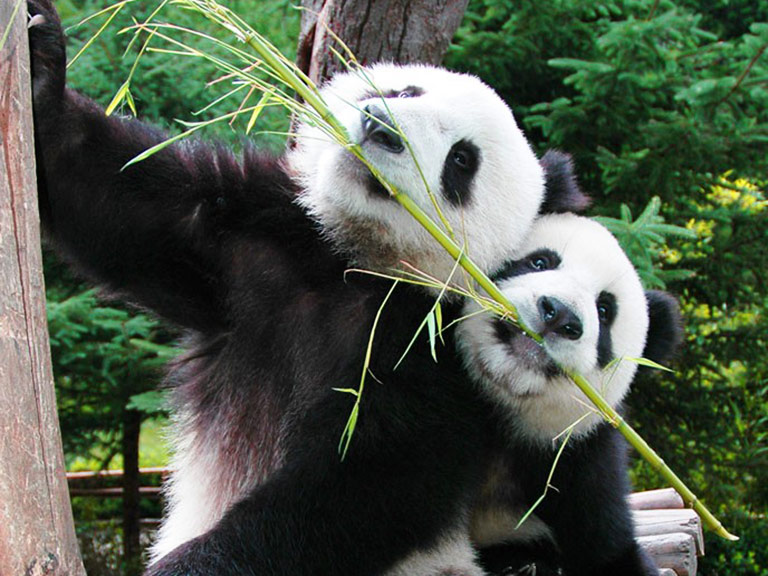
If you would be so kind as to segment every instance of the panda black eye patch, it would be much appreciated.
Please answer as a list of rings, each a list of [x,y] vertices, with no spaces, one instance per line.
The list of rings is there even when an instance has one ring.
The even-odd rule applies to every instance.
[[[479,167],[481,159],[478,147],[466,140],[461,140],[453,145],[446,156],[441,177],[442,192],[447,201],[455,206],[466,205],[471,201],[471,187],[472,181]]]
[[[561,256],[556,252],[549,249],[541,249],[530,254],[521,259],[508,261],[497,271],[490,276],[491,280],[495,282],[525,274],[557,269],[561,262]]]
[[[556,269],[560,264],[561,260],[558,254],[551,250],[545,249],[543,250],[537,251],[530,255],[525,259],[525,263],[530,270],[534,272],[539,272]]]
[[[414,98],[422,95],[425,92],[420,87],[411,85],[401,89],[393,89],[379,92],[372,90],[365,92],[361,100],[366,100],[376,98]]]
[[[610,326],[613,322],[616,316],[617,310],[617,305],[615,296],[608,292],[602,291],[598,297],[596,304],[600,323]]]

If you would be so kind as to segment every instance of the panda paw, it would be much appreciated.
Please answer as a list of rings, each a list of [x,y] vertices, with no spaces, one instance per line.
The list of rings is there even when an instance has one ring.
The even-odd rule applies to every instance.
[[[44,114],[50,112],[50,108],[59,104],[63,98],[63,94],[65,82],[66,64],[65,38],[60,19],[51,0],[27,0],[27,6],[29,18],[28,25],[34,102],[37,114]]]
[[[563,576],[563,571],[559,568],[553,568],[545,564],[532,562],[523,566],[510,567],[501,572],[499,576]]]

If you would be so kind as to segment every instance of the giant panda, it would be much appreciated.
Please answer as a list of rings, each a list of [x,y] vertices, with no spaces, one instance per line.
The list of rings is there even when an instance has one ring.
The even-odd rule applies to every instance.
[[[504,447],[495,459],[468,526],[473,543],[481,550],[482,565],[492,574],[587,575],[657,576],[658,570],[636,543],[626,498],[628,491],[626,448],[622,436],[597,413],[588,399],[557,366],[582,374],[615,409],[620,407],[639,365],[631,360],[643,357],[662,364],[672,356],[682,340],[680,312],[674,299],[663,291],[644,291],[635,270],[613,236],[597,222],[572,214],[552,214],[539,218],[522,244],[512,254],[509,262],[493,276],[504,294],[516,305],[522,322],[544,337],[540,346],[511,323],[483,312],[475,302],[467,302],[455,339],[468,370],[482,392],[492,401],[504,427]],[[517,523],[543,493],[565,429],[572,430],[544,500],[517,530]]]
[[[143,162],[124,169],[126,162],[167,137],[161,131],[131,118],[107,117],[98,105],[65,86],[65,49],[59,20],[49,0],[28,1],[41,221],[46,235],[73,267],[109,294],[154,312],[185,330],[185,352],[171,367],[168,378],[174,406],[175,469],[168,494],[169,508],[153,552],[149,575],[383,574],[411,554],[445,549],[468,512],[475,489],[485,477],[493,432],[488,403],[468,381],[457,354],[449,349],[435,365],[427,344],[420,339],[395,372],[394,366],[434,302],[435,294],[402,284],[390,294],[391,283],[369,275],[344,273],[351,265],[386,271],[404,261],[436,277],[445,279],[454,263],[381,189],[356,159],[311,126],[302,126],[296,149],[278,157],[249,149],[239,159],[222,146],[193,142],[168,147]],[[574,186],[546,186],[542,168],[502,100],[476,78],[429,67],[384,65],[367,70],[386,101],[357,75],[339,76],[322,89],[322,96],[375,165],[425,209],[432,210],[420,177],[400,138],[386,128],[394,114],[424,170],[424,177],[472,258],[487,272],[501,267],[510,249],[520,244],[539,211],[581,209],[586,199]],[[335,389],[355,388],[360,381],[372,327],[378,318],[365,392],[348,454],[340,459],[339,440],[356,399]],[[446,324],[460,312],[460,302],[446,300],[443,309]],[[438,553],[436,563],[424,565],[425,573],[449,573]],[[549,158],[556,174],[564,167],[556,155]]]

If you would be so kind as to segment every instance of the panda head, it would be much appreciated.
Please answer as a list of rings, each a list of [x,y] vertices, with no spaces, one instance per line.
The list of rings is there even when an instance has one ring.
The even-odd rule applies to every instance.
[[[637,370],[637,363],[627,359],[644,357],[659,363],[667,361],[681,341],[682,333],[679,309],[673,298],[662,292],[645,292],[633,267],[613,236],[597,222],[571,214],[554,214],[540,217],[514,256],[495,276],[498,286],[516,307],[523,322],[544,338],[541,346],[510,323],[484,313],[474,314],[459,325],[457,341],[467,367],[484,392],[491,394],[508,414],[513,427],[521,435],[535,441],[549,441],[575,422],[574,436],[587,434],[601,421],[587,398],[561,371],[555,363],[581,374],[615,407],[622,401]],[[465,314],[479,311],[477,303],[469,302]]]
[[[544,171],[503,100],[477,78],[423,65],[380,64],[365,70],[365,76],[353,73],[337,75],[320,92],[334,115],[344,124],[352,141],[360,144],[366,156],[399,191],[406,193],[437,222],[438,218],[427,189],[433,194],[454,231],[459,244],[465,244],[467,254],[486,272],[500,267],[511,247],[519,246],[545,199]],[[302,186],[299,200],[333,242],[357,264],[376,269],[392,268],[404,261],[443,280],[447,278],[455,262],[403,208],[386,193],[361,162],[314,126],[304,125],[299,128],[296,148],[288,156],[289,170]],[[407,137],[407,143],[386,126],[396,123]],[[565,198],[559,203],[567,207],[578,208]]]

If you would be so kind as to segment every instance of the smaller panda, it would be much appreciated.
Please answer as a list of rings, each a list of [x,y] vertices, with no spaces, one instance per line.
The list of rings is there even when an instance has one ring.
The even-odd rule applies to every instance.
[[[565,574],[569,576],[608,574],[656,576],[658,570],[635,542],[631,514],[625,499],[628,493],[626,445],[619,433],[602,419],[583,394],[558,366],[581,373],[612,406],[619,409],[638,368],[630,359],[643,357],[661,363],[668,361],[682,340],[680,312],[674,298],[660,291],[644,292],[635,270],[613,236],[596,222],[573,214],[553,214],[540,217],[522,246],[494,277],[502,292],[516,305],[522,321],[544,338],[541,346],[509,322],[480,311],[475,301],[466,304],[464,313],[469,316],[457,330],[457,345],[470,375],[498,409],[504,441],[470,521],[471,539],[480,550],[482,566],[491,574]],[[555,439],[571,426],[573,432],[551,479],[553,486],[533,514],[516,530],[518,521],[543,493],[558,449]]]

